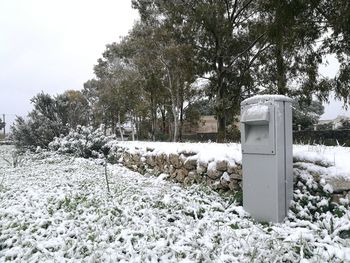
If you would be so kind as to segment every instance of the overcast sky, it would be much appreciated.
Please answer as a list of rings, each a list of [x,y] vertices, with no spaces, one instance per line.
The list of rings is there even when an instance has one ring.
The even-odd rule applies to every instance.
[[[138,12],[131,8],[131,0],[0,0],[0,114],[7,113],[7,119],[10,123],[15,115],[26,116],[31,109],[30,99],[41,91],[54,95],[61,93],[68,89],[81,89],[84,82],[93,77],[93,66],[104,50],[106,44],[119,40],[121,36],[125,36],[132,27],[134,21],[138,19]]]
[[[15,115],[26,116],[31,109],[30,98],[42,91],[54,95],[60,94],[68,89],[81,89],[84,82],[93,77],[93,66],[104,50],[106,44],[119,40],[121,36],[125,36],[138,18],[137,12],[131,8],[131,0],[0,0],[0,114],[6,113],[7,122],[11,123]],[[334,118],[339,114],[350,114],[341,109],[341,103],[334,102],[326,107],[326,112],[322,119]],[[333,76],[336,68],[331,58],[330,61],[331,67],[321,69],[323,74]]]

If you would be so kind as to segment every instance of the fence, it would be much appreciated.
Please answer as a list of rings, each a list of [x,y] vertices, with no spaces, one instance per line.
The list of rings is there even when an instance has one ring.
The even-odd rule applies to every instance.
[[[315,131],[311,130],[295,131],[293,133],[293,139],[294,143],[311,144],[321,144],[329,146],[332,146],[341,145],[350,147],[350,129],[343,129],[341,130],[319,130]]]

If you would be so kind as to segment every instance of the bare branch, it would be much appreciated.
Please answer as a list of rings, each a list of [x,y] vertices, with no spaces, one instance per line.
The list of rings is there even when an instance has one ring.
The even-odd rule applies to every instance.
[[[254,47],[257,42],[263,37],[265,36],[266,32],[265,32],[262,34],[257,38],[245,49],[233,58],[231,62],[230,62],[226,68],[228,68],[232,66],[234,62],[244,54],[250,50],[250,49]]]

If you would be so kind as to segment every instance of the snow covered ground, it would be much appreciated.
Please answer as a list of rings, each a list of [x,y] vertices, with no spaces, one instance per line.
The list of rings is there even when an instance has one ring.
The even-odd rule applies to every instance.
[[[350,181],[350,147],[333,146],[313,145],[293,145],[293,155],[299,159],[307,158],[310,161],[317,161],[326,162],[332,167],[327,168],[327,173],[331,176],[342,176]]]
[[[167,181],[162,177],[144,176],[117,165],[108,165],[111,192],[109,196],[106,191],[104,169],[99,160],[90,160],[60,155],[53,153],[26,154],[18,160],[16,168],[1,157],[10,162],[17,158],[11,156],[12,146],[0,146],[0,262],[10,261],[19,262],[117,262],[301,262],[350,262],[350,238],[346,235],[350,229],[350,210],[339,216],[335,216],[327,212],[321,215],[319,221],[310,221],[295,218],[292,214],[281,224],[263,224],[255,222],[244,212],[242,207],[235,205],[230,197],[224,197],[202,185],[186,187]],[[218,148],[216,154],[227,154]],[[347,161],[336,158],[336,164]],[[349,153],[344,150],[344,157]],[[300,152],[307,151],[301,147]]]

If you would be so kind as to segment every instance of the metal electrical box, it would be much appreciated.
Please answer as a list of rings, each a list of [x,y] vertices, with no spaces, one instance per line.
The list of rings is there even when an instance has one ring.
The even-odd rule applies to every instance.
[[[252,217],[259,221],[280,222],[286,217],[293,195],[292,154],[292,99],[281,95],[258,95],[245,100],[241,103],[241,134],[242,156],[243,182],[243,206],[246,211],[250,213]]]

